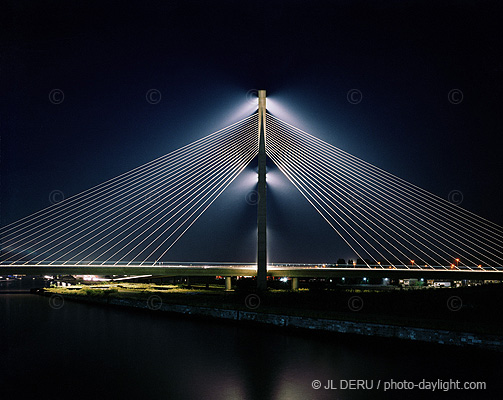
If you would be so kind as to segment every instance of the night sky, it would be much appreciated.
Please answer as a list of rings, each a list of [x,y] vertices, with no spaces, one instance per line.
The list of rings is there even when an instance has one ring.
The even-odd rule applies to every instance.
[[[269,112],[338,147],[447,199],[454,190],[461,206],[503,226],[502,185],[503,79],[501,13],[497,1],[414,2],[410,1],[269,2],[145,1],[139,2],[7,1],[0,18],[1,150],[1,226],[49,206],[50,194],[57,189],[67,198],[246,117],[257,109],[250,90],[267,89]],[[354,257],[334,232],[270,162],[269,205],[269,260],[279,262],[335,262],[337,258]],[[255,168],[251,165],[170,251],[173,260],[256,261],[256,208],[246,202]],[[162,95],[157,105],[146,102],[146,93],[153,88]],[[348,92],[356,88],[363,97],[357,105],[348,101]],[[51,100],[50,93],[56,89],[63,91]]]

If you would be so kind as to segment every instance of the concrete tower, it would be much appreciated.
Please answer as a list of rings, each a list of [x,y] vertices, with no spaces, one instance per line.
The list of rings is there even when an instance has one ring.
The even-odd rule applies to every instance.
[[[266,158],[265,145],[266,123],[266,90],[258,90],[259,142],[258,165],[258,197],[257,220],[258,229],[257,278],[257,290],[265,290],[267,287],[267,249],[266,226]]]

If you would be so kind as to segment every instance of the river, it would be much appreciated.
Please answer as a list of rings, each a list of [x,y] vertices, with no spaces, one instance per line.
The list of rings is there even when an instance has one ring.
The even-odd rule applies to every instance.
[[[412,342],[352,336],[290,333],[272,329],[170,317],[150,312],[135,311],[66,301],[61,308],[52,308],[48,298],[29,294],[0,294],[0,347],[1,355],[0,378],[0,399],[46,398],[113,399],[391,399],[446,399],[501,398],[503,361],[502,353]],[[450,380],[486,382],[486,390],[454,390],[398,389],[399,385],[439,381],[444,384]],[[392,385],[391,380],[395,381],[395,389],[384,391],[385,384]],[[364,387],[355,388],[357,380],[365,380]],[[313,380],[321,383],[321,389],[313,389]]]

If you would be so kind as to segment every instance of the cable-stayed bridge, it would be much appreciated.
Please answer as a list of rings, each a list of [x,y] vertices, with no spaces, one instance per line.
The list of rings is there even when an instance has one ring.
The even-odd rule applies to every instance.
[[[170,275],[258,276],[258,286],[265,287],[266,275],[315,277],[360,274],[386,276],[403,272],[408,276],[455,276],[461,279],[500,279],[503,274],[503,227],[472,213],[309,134],[267,112],[265,91],[259,91],[259,110],[246,118],[139,167],[1,228],[0,273],[90,273],[99,274],[156,273]],[[170,263],[169,252],[247,166],[258,156],[258,230],[257,263]],[[341,265],[267,264],[266,211],[266,182],[265,165],[267,157],[275,164],[320,216],[334,230],[334,240],[342,240],[352,251],[356,261]]]

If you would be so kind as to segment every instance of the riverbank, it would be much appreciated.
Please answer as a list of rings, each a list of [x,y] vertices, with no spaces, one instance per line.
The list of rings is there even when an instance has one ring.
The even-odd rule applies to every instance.
[[[503,337],[500,324],[474,324],[472,329],[462,329],[469,327],[470,321],[459,321],[462,312],[454,318],[448,319],[431,319],[409,316],[368,313],[361,312],[369,300],[373,300],[369,294],[352,291],[344,296],[339,293],[295,293],[283,291],[273,291],[261,294],[233,292],[224,292],[216,288],[205,289],[201,288],[183,289],[175,286],[143,285],[103,285],[92,287],[49,288],[36,293],[51,297],[54,308],[61,307],[65,300],[88,302],[98,304],[141,309],[202,318],[208,318],[282,328],[341,333],[413,340],[435,343],[469,347],[475,347],[503,351]],[[315,299],[322,301],[325,296],[338,298],[340,305],[333,301],[330,310],[326,309],[326,302],[317,309],[305,306]],[[353,308],[350,312],[341,310],[341,303]],[[451,307],[459,307],[459,300],[452,302]],[[411,294],[412,300],[417,300],[416,296]],[[385,304],[386,297],[381,297]],[[448,310],[451,314],[457,311]]]

